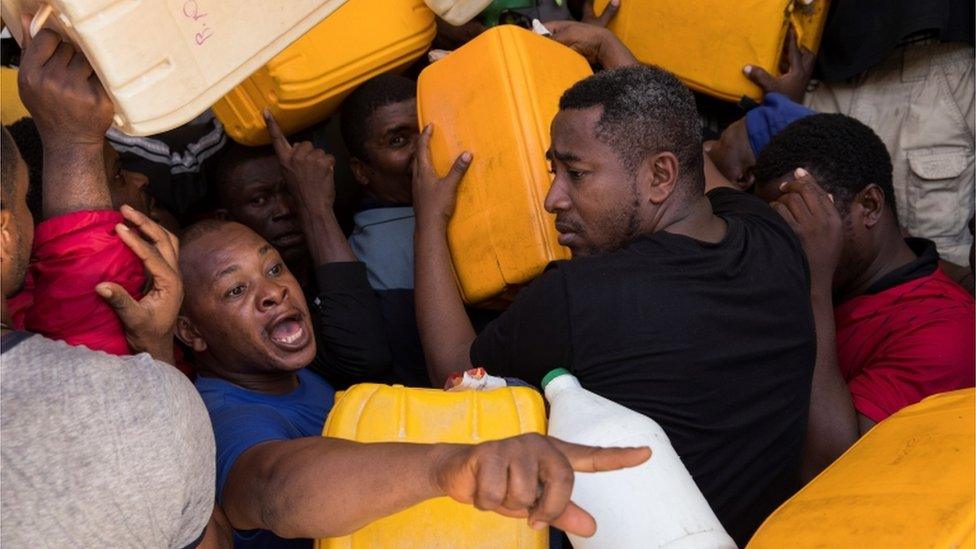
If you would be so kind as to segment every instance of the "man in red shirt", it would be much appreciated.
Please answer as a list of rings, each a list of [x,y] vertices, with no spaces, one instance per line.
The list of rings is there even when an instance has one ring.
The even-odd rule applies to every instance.
[[[871,129],[851,117],[837,114],[820,114],[797,121],[778,134],[760,154],[754,171],[757,193],[772,204],[799,235],[810,265],[812,298],[818,337],[818,346],[803,475],[811,476],[830,463],[860,435],[891,414],[930,395],[974,385],[974,298],[942,272],[934,243],[925,239],[903,238],[895,213],[891,161],[884,145]]]

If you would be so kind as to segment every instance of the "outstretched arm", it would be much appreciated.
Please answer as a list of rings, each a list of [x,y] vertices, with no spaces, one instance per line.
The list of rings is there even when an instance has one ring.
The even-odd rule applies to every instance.
[[[595,448],[570,444],[534,433],[476,445],[379,443],[367,444],[338,439],[313,437],[259,444],[242,454],[231,470],[222,494],[223,507],[234,529],[268,529],[286,538],[319,538],[346,535],[371,522],[431,498],[445,495],[483,510],[491,510],[507,516],[527,518],[536,530],[551,524],[569,532],[587,536],[594,534],[596,526],[592,517],[570,501],[575,470],[587,472],[605,471],[638,465],[650,458],[649,448]]]

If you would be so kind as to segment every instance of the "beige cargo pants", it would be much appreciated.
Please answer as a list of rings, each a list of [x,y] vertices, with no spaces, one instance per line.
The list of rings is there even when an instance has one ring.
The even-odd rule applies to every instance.
[[[854,117],[872,128],[886,144],[893,163],[893,180],[899,222],[911,235],[934,240],[942,258],[961,265],[967,265],[972,238],[967,225],[974,212],[974,129],[976,123],[974,104],[974,49],[965,44],[955,43],[946,44],[926,43],[900,48],[879,65],[845,83],[820,84],[805,97],[805,105],[819,112],[838,112]]]

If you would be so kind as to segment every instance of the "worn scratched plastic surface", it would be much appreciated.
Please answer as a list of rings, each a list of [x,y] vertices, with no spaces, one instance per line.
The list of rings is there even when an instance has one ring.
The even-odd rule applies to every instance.
[[[874,427],[833,464],[768,518],[749,543],[749,549],[836,547],[904,547],[973,548],[976,522],[976,391],[971,388],[933,396],[898,412]]]
[[[84,52],[107,90],[116,107],[116,126],[123,132],[134,135],[148,135],[162,132],[184,124],[201,113],[232,88],[340,6],[346,0],[289,0],[285,2],[270,2],[262,0],[48,0],[55,11],[46,25],[56,29]],[[2,0],[2,17],[16,38],[21,36],[20,13],[35,13],[46,3],[36,0]]]
[[[761,90],[742,73],[743,65],[750,64],[763,68],[772,74],[778,74],[780,55],[791,23],[797,28],[801,44],[814,52],[818,49],[828,6],[827,0],[814,0],[808,5],[790,0],[706,0],[684,1],[662,0],[621,1],[620,9],[608,26],[633,52],[640,61],[660,66],[677,75],[692,89],[727,100],[737,101],[744,95],[756,100],[761,100]],[[595,0],[595,12],[601,13],[610,0]]]
[[[549,126],[558,109],[558,99],[568,87],[592,73],[586,59],[564,46],[515,26],[503,25],[492,29],[423,70],[418,81],[418,109],[421,126],[434,123],[431,152],[436,171],[445,175],[454,159],[464,150],[473,152],[474,161],[460,184],[456,210],[448,228],[448,240],[461,295],[468,304],[495,299],[527,283],[540,274],[549,261],[569,258],[569,250],[558,244],[553,217],[545,212],[542,204],[552,182],[544,154],[550,143]]]
[[[485,392],[473,391],[451,392],[435,389],[422,389],[372,384],[359,384],[337,395],[336,402],[325,424],[323,435],[363,442],[474,443],[505,438],[528,432],[542,433],[546,431],[545,412],[540,394],[528,387],[507,387]],[[320,540],[315,544],[318,549],[360,549],[384,547],[411,548],[469,548],[488,547],[529,549],[547,547],[548,537],[545,531],[537,532],[530,529],[525,520],[507,518],[441,497],[427,501],[396,514],[374,522],[349,536]]]
[[[266,144],[270,141],[262,116],[263,108],[269,108],[286,134],[300,130],[326,118],[338,108],[345,96],[366,80],[381,73],[402,70],[424,54],[436,34],[434,15],[421,0],[347,0],[346,4],[258,70],[214,105],[213,110],[229,135],[238,142],[248,145]]]

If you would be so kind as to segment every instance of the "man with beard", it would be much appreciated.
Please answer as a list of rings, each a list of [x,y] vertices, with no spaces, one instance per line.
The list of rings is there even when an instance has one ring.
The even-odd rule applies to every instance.
[[[806,426],[815,348],[808,275],[802,249],[789,226],[761,200],[733,189],[721,188],[705,193],[700,125],[692,93],[673,76],[657,68],[635,66],[604,71],[581,81],[565,92],[551,127],[550,159],[555,177],[544,205],[555,216],[560,243],[572,250],[573,260],[554,262],[545,273],[519,293],[512,306],[477,337],[467,321],[452,273],[446,233],[464,172],[478,154],[463,153],[443,179],[431,167],[428,145],[433,128],[425,129],[418,144],[414,184],[417,314],[429,370],[434,382],[477,364],[495,375],[518,377],[538,385],[547,372],[560,366],[572,370],[584,388],[653,418],[661,425],[729,534],[743,545],[761,521],[797,488],[799,458]]]

